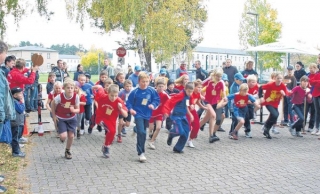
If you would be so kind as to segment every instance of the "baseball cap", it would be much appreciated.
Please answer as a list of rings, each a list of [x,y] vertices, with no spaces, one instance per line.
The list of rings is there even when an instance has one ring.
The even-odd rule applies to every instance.
[[[89,78],[90,79],[91,79],[91,75],[89,73],[85,73],[85,76]]]
[[[13,95],[15,94],[23,91],[23,89],[19,87],[15,87],[11,89],[12,96]]]
[[[228,81],[228,77],[227,74],[223,73],[222,78],[223,81]]]
[[[293,66],[289,65],[287,68],[287,70],[293,70]]]
[[[141,71],[141,66],[135,66],[134,70],[137,71]]]
[[[244,81],[245,79],[241,73],[237,73],[234,75],[234,79]]]
[[[160,74],[166,74],[166,70],[163,68],[160,69]]]

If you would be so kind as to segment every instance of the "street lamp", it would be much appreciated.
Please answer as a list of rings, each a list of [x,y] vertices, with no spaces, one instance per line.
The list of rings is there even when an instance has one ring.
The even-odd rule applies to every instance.
[[[251,12],[247,12],[248,15],[254,15],[256,19],[256,33],[255,46],[258,46],[258,20],[259,14],[257,13]],[[256,50],[255,55],[255,71],[257,71],[258,58],[258,54]],[[261,67],[260,69],[260,77],[261,75]]]

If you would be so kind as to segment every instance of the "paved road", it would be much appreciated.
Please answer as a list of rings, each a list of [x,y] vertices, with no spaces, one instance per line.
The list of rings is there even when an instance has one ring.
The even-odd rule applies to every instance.
[[[25,172],[27,177],[31,184],[31,193],[134,193],[140,194],[145,193],[320,193],[320,148],[320,141],[309,134],[302,138],[291,137],[286,127],[281,129],[281,133],[271,140],[264,138],[261,133],[259,125],[254,125],[252,139],[245,138],[242,129],[238,141],[228,139],[227,133],[218,132],[221,141],[212,144],[208,144],[207,127],[204,132],[200,132],[198,138],[194,143],[196,148],[185,148],[185,154],[176,154],[172,152],[172,147],[166,145],[167,134],[165,129],[162,130],[156,143],[156,150],[147,149],[146,156],[148,161],[144,163],[139,162],[135,147],[136,139],[129,135],[123,139],[123,143],[113,143],[111,150],[111,158],[107,159],[102,157],[101,148],[104,139],[104,135],[96,130],[90,135],[86,134],[79,140],[75,140],[72,150],[73,160],[65,160],[64,155],[65,145],[55,138],[53,133],[47,133],[42,137],[35,136],[31,138],[34,145],[27,157],[30,162]],[[43,121],[49,121],[48,113],[44,110]],[[223,128],[229,128],[230,119],[226,119]],[[33,112],[29,121],[36,120]],[[46,128],[53,129],[53,124],[48,124]],[[177,142],[176,138],[173,143]]]

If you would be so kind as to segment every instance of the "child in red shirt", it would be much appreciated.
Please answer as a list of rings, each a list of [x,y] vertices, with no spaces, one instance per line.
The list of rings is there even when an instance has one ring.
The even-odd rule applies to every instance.
[[[261,105],[265,105],[270,114],[267,120],[264,125],[264,130],[263,135],[264,135],[269,139],[273,139],[270,135],[269,131],[273,125],[277,123],[277,120],[279,115],[278,106],[282,97],[288,93],[286,87],[284,83],[282,83],[283,78],[282,74],[278,73],[274,73],[273,76],[275,77],[275,81],[274,82],[270,82],[266,84],[261,86],[259,89],[259,94]],[[266,91],[262,99],[262,96],[263,90],[265,90]]]
[[[238,140],[238,130],[242,127],[245,122],[246,115],[248,114],[248,109],[249,101],[254,104],[258,109],[259,107],[259,106],[256,102],[254,97],[252,95],[248,94],[249,87],[248,86],[246,83],[244,83],[240,85],[238,93],[228,95],[228,100],[234,100],[233,113],[236,118],[237,118],[238,122],[234,130],[231,134],[233,138],[231,139],[236,140]]]
[[[244,126],[245,128],[246,137],[252,138],[251,133],[251,125],[250,120],[253,119],[254,119],[256,110],[255,110],[253,105],[252,104],[248,104],[248,112],[246,115]],[[257,78],[256,75],[248,75],[246,79],[247,79],[248,87],[248,93],[254,96],[258,96],[259,86],[257,82]]]
[[[201,102],[201,96],[202,82],[199,78],[198,80],[194,81],[194,84],[195,88],[193,92],[190,97],[190,106],[188,107],[189,109],[190,114],[187,114],[187,118],[189,123],[191,132],[190,133],[189,141],[187,142],[187,146],[191,148],[192,148],[196,147],[194,146],[192,140],[196,138],[200,128],[200,119],[195,109],[195,105],[197,105],[201,108],[205,110],[207,110],[207,107],[203,106]]]
[[[51,91],[48,95],[48,99],[46,103],[46,107],[49,112],[50,112],[50,116],[52,117],[51,103],[55,97],[63,92],[63,87],[62,82],[59,81],[55,82],[55,83],[53,87],[53,91]],[[59,137],[57,125],[58,124],[54,121],[56,120],[53,120],[55,128],[55,130],[57,133],[57,137]]]
[[[163,107],[167,100],[168,101],[170,99],[167,93],[164,92],[165,88],[165,83],[163,79],[159,79],[156,83],[156,90],[160,98],[160,103],[158,107],[154,110],[153,109],[152,114],[149,121],[149,132],[151,139],[148,143],[150,149],[155,150],[155,146],[154,143],[160,131],[162,122],[163,120]],[[155,130],[154,128],[154,122],[156,126]]]
[[[124,103],[118,96],[119,90],[119,86],[115,84],[113,84],[109,86],[108,91],[108,95],[106,95],[102,88],[103,87],[99,87],[97,92],[95,96],[95,100],[96,100],[98,106],[96,112],[96,123],[106,130],[105,141],[104,146],[103,144],[102,149],[103,155],[107,158],[111,157],[110,156],[110,147],[114,138],[116,131],[116,123],[119,115],[120,113],[123,117],[127,117],[127,113],[128,111]]]

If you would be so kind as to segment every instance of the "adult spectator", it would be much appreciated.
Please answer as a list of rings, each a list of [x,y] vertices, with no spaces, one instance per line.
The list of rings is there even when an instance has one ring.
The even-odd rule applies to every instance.
[[[196,62],[195,60],[196,75],[196,79],[199,79],[203,81],[204,80],[208,77],[208,72],[206,70],[202,69],[201,64],[201,63],[198,59]]]
[[[113,81],[115,77],[114,71],[114,68],[109,64],[109,60],[107,59],[104,60],[104,65],[105,65],[102,69],[102,70],[106,70],[108,73],[108,75]]]
[[[36,72],[39,68],[39,66],[36,66],[32,67],[30,74],[27,78],[25,75],[25,67],[26,61],[23,59],[18,59],[16,62],[15,67],[9,73],[7,77],[9,83],[10,89],[17,87],[24,89],[25,84],[33,84],[35,80]]]
[[[5,59],[4,66],[1,66],[1,68],[4,72],[6,77],[8,76],[8,74],[12,69],[14,67],[16,58],[13,56],[7,56]]]
[[[55,66],[52,68],[52,72],[56,74],[56,81],[59,81],[63,83],[64,77],[65,77],[64,75],[63,66],[63,62],[62,60],[58,60],[57,62],[57,66]]]
[[[84,74],[83,70],[83,66],[80,64],[78,64],[77,67],[77,69],[75,73],[74,74],[74,78],[73,79],[74,81],[78,81],[78,75],[83,74]]]
[[[9,85],[6,78],[5,73],[2,69],[1,67],[0,70],[0,82],[1,86],[0,95],[0,137],[2,134],[3,127],[6,122],[10,122],[10,120],[14,120],[16,119],[16,115],[15,110],[13,99],[10,92]],[[0,40],[0,64],[2,64],[5,60],[8,49],[8,47],[4,42]],[[8,189],[4,188],[6,187],[0,186],[0,191],[4,192]],[[4,179],[3,175],[1,177]]]
[[[67,69],[68,69],[67,63],[65,62],[63,62],[63,68],[62,68],[64,72],[64,79],[68,77],[70,77]]]
[[[247,60],[249,61],[246,61],[245,66],[245,70],[244,70],[240,73],[246,78],[250,75],[256,75],[258,78],[258,74],[253,68],[253,64],[255,63],[251,60]]]
[[[170,75],[167,69],[167,66],[166,65],[162,65],[164,66],[160,67],[166,71],[166,73],[165,78],[166,76],[169,80],[170,79]]]
[[[223,66],[223,71],[228,77],[229,83],[228,81],[229,85],[229,90],[230,92],[230,87],[231,87],[234,81],[234,75],[239,72],[238,71],[236,67],[232,66],[232,61],[231,59],[227,59],[225,63],[225,67],[223,63],[224,68]],[[229,110],[228,106],[225,106],[225,115],[228,119],[229,115]]]
[[[132,81],[133,85],[133,87],[136,87],[138,84],[138,76],[141,70],[141,66],[135,66],[134,71],[135,69],[135,73],[132,73],[129,77],[128,79]]]
[[[180,66],[176,71],[176,79],[180,77],[181,75],[188,74],[187,72],[186,65],[185,61],[181,61]]]
[[[300,85],[300,78],[303,76],[307,74],[305,70],[304,71],[304,66],[302,62],[300,61],[298,61],[295,66],[296,70],[294,73],[294,77],[295,77],[297,81],[297,85]]]
[[[131,66],[129,64],[128,66],[128,71],[126,75],[125,79],[128,79],[131,74],[133,74],[133,71]]]

